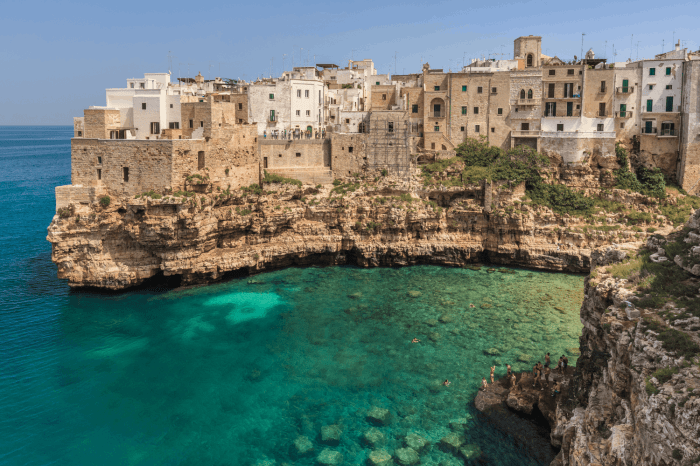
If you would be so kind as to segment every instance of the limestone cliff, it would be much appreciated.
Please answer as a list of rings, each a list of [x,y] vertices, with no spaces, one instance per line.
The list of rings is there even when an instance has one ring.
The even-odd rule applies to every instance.
[[[624,215],[604,212],[599,220],[605,225],[585,225],[586,220],[554,213],[547,208],[529,204],[522,186],[492,185],[424,187],[414,179],[402,180],[379,175],[345,179],[333,185],[303,186],[279,183],[235,191],[208,189],[162,195],[151,192],[135,198],[112,199],[108,206],[75,204],[55,216],[48,232],[59,277],[67,279],[70,285],[120,289],[135,285],[158,274],[182,276],[182,284],[204,283],[222,278],[229,271],[254,272],[296,264],[336,264],[355,263],[361,266],[383,266],[428,263],[456,266],[481,261],[573,272],[587,272],[590,267],[590,250],[603,245],[639,241],[648,233],[637,227],[626,225]],[[635,211],[650,209],[647,197],[620,192],[608,194]],[[662,221],[653,225],[671,230]]]

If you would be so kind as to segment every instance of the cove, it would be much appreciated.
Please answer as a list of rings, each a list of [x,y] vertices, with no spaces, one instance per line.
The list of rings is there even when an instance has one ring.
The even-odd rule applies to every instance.
[[[346,464],[365,464],[371,450],[362,437],[373,427],[387,439],[381,447],[391,454],[403,445],[408,434],[416,434],[434,445],[421,453],[421,464],[465,464],[458,456],[438,449],[436,444],[456,428],[465,432],[467,445],[488,465],[547,465],[552,458],[547,441],[533,434],[519,439],[495,428],[477,414],[472,402],[482,376],[488,377],[490,365],[497,364],[496,376],[504,375],[506,362],[518,370],[527,370],[549,350],[555,360],[563,353],[575,364],[581,326],[578,312],[583,298],[583,276],[505,268],[477,270],[431,266],[413,266],[399,269],[340,267],[291,268],[199,288],[107,294],[72,291],[62,299],[49,343],[43,346],[28,375],[41,385],[28,393],[11,384],[0,385],[0,398],[32,409],[16,411],[0,431],[0,446],[5,464],[138,465],[169,464],[276,464],[313,465],[323,449],[340,452]],[[375,426],[366,419],[373,407],[389,410],[387,424]],[[339,443],[329,446],[320,441],[323,428],[338,425]],[[314,451],[300,457],[293,443],[301,436],[308,438]],[[31,341],[17,343],[31,348]]]

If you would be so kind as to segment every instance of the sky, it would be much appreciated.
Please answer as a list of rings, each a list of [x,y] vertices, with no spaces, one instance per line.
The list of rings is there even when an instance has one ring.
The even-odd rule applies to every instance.
[[[207,79],[217,77],[252,80],[260,76],[278,75],[294,66],[328,62],[347,67],[348,59],[372,58],[379,73],[418,73],[426,60],[434,68],[457,71],[472,58],[513,58],[513,39],[525,35],[542,35],[542,53],[568,60],[581,55],[582,46],[611,61],[644,58],[672,49],[672,42],[680,39],[690,51],[700,48],[698,3],[665,1],[605,2],[589,1],[509,2],[499,1],[332,1],[280,2],[275,0],[238,2],[198,2],[173,0],[167,2],[27,1],[4,2],[0,19],[0,71],[3,92],[0,96],[0,125],[68,125],[90,105],[105,105],[105,88],[126,87],[126,79],[142,77],[144,72],[172,72],[172,80],[201,72]]]

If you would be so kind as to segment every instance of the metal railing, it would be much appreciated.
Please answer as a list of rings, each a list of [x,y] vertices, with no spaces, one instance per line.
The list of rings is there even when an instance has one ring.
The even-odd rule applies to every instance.
[[[675,129],[661,129],[661,131],[659,133],[659,137],[667,136],[669,137],[673,137],[677,136]]]
[[[633,113],[632,111],[616,111],[615,113],[615,117],[618,118],[631,118]]]
[[[516,103],[517,103],[517,105],[525,106],[536,105],[537,101],[536,99],[518,99]]]
[[[617,93],[626,94],[628,94],[633,93],[634,89],[634,87],[632,86],[629,86],[625,87],[617,87],[616,90]]]
[[[538,137],[542,134],[540,130],[512,130],[511,133],[511,137]]]
[[[655,127],[650,128],[644,127],[642,127],[641,132],[643,134],[656,134],[657,132],[657,128]]]
[[[608,116],[608,112],[606,111],[598,111],[597,114],[598,117],[606,117]]]
[[[443,118],[446,116],[446,112],[432,112],[431,116],[434,118]]]

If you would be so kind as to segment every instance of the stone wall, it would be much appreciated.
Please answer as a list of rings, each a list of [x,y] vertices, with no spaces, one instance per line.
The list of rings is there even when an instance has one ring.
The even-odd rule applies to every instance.
[[[98,201],[100,196],[104,195],[104,190],[102,186],[63,185],[65,186],[57,186],[55,189],[56,203],[56,209],[67,207],[71,204],[90,204]]]
[[[109,139],[111,130],[120,128],[120,111],[117,109],[84,109],[84,130],[83,137],[94,139]]]
[[[330,155],[331,149],[331,144],[329,139],[312,139],[308,140],[259,140],[258,146],[259,156],[265,169],[265,160],[267,160],[266,168],[270,169],[293,168],[329,168],[331,159]]]
[[[586,69],[584,72],[583,101],[582,99],[583,113],[583,117],[594,118],[614,118],[613,112],[614,78],[614,69]],[[605,115],[599,115],[600,104],[605,104]],[[603,81],[605,84],[605,89],[603,90]]]
[[[394,85],[374,85],[374,84],[370,86],[371,88],[371,110],[391,110],[393,105],[397,105],[397,92],[396,94],[397,87]]]
[[[331,136],[331,166],[334,178],[341,176],[346,176],[361,171],[367,163],[367,155],[366,151],[368,135],[364,134],[334,133]]]
[[[85,132],[84,125],[84,117],[74,117],[74,137],[84,137],[84,130]]]
[[[614,135],[607,137],[595,137],[594,133],[585,134],[569,133],[544,133],[541,139],[540,148],[541,152],[552,160],[561,160],[566,163],[580,163],[593,160],[602,160],[615,156],[615,140]]]
[[[657,129],[655,133],[648,134],[644,133],[640,135],[640,145],[637,161],[648,168],[660,168],[666,176],[675,178],[677,173],[677,165],[679,153],[679,139],[678,135],[681,129],[681,122],[680,113],[673,112],[665,113],[647,113],[645,112],[642,117],[642,128],[644,128],[646,121],[652,121],[652,127]],[[662,125],[665,122],[673,123],[674,127],[674,135],[664,136],[661,135]]]
[[[684,62],[683,83],[683,113],[680,144],[680,161],[678,169],[678,176],[679,184],[688,192],[696,195],[700,193],[700,60]]]

